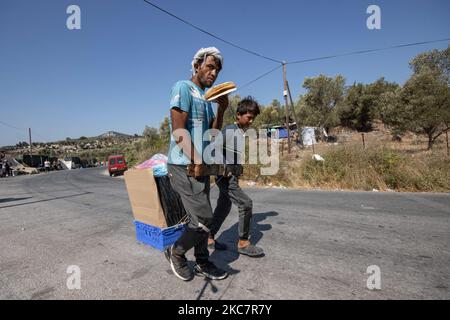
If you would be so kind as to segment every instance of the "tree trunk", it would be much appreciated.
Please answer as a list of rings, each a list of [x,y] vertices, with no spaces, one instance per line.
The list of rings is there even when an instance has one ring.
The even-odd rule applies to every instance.
[[[433,133],[431,132],[427,134],[428,136],[428,146],[427,150],[431,150],[433,146],[434,141],[433,137]]]
[[[434,143],[441,134],[448,132],[450,128],[448,126],[447,128],[441,131],[435,136],[433,137],[434,132],[436,132],[436,130],[427,130],[425,131],[428,136],[428,149],[426,150],[430,150],[433,147]]]

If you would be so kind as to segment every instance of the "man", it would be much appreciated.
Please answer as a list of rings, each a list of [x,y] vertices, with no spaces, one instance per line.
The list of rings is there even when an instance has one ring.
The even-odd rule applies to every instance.
[[[214,115],[211,104],[204,99],[205,89],[212,86],[222,68],[223,59],[219,50],[213,47],[200,49],[195,55],[191,64],[193,73],[190,81],[178,81],[172,89],[170,107],[170,119],[171,139],[168,160],[168,171],[172,188],[179,193],[183,204],[190,220],[183,234],[165,253],[171,265],[172,270],[177,277],[186,281],[191,280],[194,274],[188,266],[185,254],[193,248],[196,261],[194,272],[209,279],[220,280],[227,277],[227,273],[214,265],[209,259],[209,254],[207,245],[208,237],[212,223],[213,214],[209,197],[210,190],[209,177],[194,178],[187,175],[187,164],[195,163],[195,172],[199,174],[203,158],[203,152],[209,143],[203,141],[203,135],[209,128],[221,129],[224,113],[228,105],[228,99],[226,95],[217,99],[218,106],[216,118]]]

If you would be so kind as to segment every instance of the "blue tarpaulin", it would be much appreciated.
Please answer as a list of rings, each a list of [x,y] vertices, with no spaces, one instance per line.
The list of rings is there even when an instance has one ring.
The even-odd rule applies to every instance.
[[[287,129],[283,128],[281,128],[279,129],[278,130],[280,140],[282,138],[287,138],[288,136],[288,134]]]

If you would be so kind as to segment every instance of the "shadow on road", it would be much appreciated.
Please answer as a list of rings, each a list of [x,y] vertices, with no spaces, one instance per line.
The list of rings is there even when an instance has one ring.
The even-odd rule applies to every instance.
[[[225,260],[229,262],[235,261],[239,257],[239,253],[237,251],[237,243],[239,238],[238,231],[238,222],[232,226],[221,234],[217,240],[222,243],[226,243],[229,248],[225,251],[214,250],[210,257],[217,256],[218,260]],[[271,211],[268,212],[258,213],[254,213],[252,217],[250,235],[250,239],[251,243],[255,245],[261,240],[263,236],[263,231],[271,230],[272,226],[268,223],[260,224],[269,217],[277,216],[279,212]]]
[[[222,243],[226,243],[229,248],[225,251],[214,250],[210,256],[211,260],[221,268],[228,272],[229,276],[239,273],[240,271],[230,267],[229,264],[237,260],[240,255],[237,250],[237,243],[239,238],[238,233],[238,223],[236,223],[221,234],[217,240]],[[259,213],[254,213],[252,217],[251,228],[250,232],[251,236],[250,241],[255,245],[263,238],[263,232],[271,229],[273,227],[268,223],[261,223],[269,217],[277,216],[279,212],[272,211]],[[211,285],[211,292],[216,293],[218,289],[209,279],[205,279],[204,284],[197,297],[196,300],[200,300],[203,296],[207,287]],[[223,296],[229,286],[228,284],[221,296]],[[231,284],[232,279],[230,281]]]
[[[196,299],[197,300],[201,300],[202,297],[205,291],[209,284],[210,287],[211,285],[211,291],[214,293],[218,292],[218,289],[214,284],[212,280],[205,278],[205,281],[203,286],[199,293],[199,294]]]
[[[0,203],[9,202],[24,200],[32,198],[33,197],[25,197],[23,198],[0,198]]]
[[[48,199],[33,201],[28,202],[19,204],[8,205],[4,206],[0,206],[0,209],[5,208],[13,207],[31,204],[37,203],[44,202],[52,201],[62,199],[75,197],[84,195],[93,193],[91,192],[83,192],[85,193],[81,193],[72,195],[57,197]],[[29,199],[27,198],[17,198],[13,200],[10,201],[16,201],[24,199]],[[0,203],[2,202],[0,198]]]
[[[237,250],[237,243],[239,238],[238,233],[238,222],[222,233],[217,239],[219,242],[227,244],[228,249],[224,251],[216,250],[213,251],[210,256],[211,260],[221,268],[227,271],[230,276],[239,273],[240,271],[230,267],[229,264],[237,260],[240,255]],[[250,235],[251,235],[250,239],[251,243],[256,245],[263,237],[263,232],[271,229],[272,227],[270,223],[261,223],[269,217],[277,216],[280,213],[273,211],[258,213],[254,213],[252,217],[251,228]],[[217,289],[211,281],[205,279],[205,283],[198,296],[197,300],[201,299],[207,286],[210,285],[213,293],[217,292]],[[251,259],[259,259],[257,258],[248,258]]]

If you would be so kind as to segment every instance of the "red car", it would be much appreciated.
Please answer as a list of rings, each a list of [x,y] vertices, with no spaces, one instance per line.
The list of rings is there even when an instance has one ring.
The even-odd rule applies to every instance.
[[[125,172],[128,168],[125,159],[126,158],[122,155],[112,155],[108,157],[108,167],[109,175],[111,176]]]

